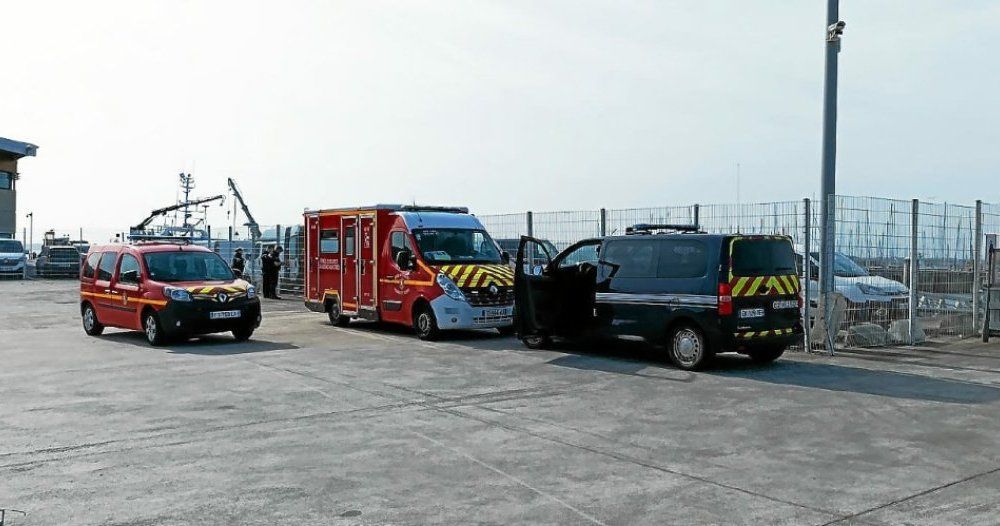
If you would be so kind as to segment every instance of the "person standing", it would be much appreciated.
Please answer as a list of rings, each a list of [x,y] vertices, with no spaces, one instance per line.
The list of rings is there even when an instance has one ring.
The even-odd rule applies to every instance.
[[[242,248],[237,248],[235,252],[234,256],[232,260],[231,267],[236,273],[238,278],[242,278],[244,274],[246,261],[245,261]]]
[[[262,256],[262,270],[264,290],[264,297],[271,299],[281,299],[277,294],[278,275],[282,265],[281,258],[281,254],[283,250],[280,246],[275,246],[272,250]]]

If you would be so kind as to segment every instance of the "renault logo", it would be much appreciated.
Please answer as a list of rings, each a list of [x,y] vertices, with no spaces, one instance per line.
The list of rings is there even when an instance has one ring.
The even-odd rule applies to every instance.
[[[228,301],[228,295],[224,293],[220,293],[216,296],[218,301],[223,303]]]
[[[491,284],[489,288],[488,289],[490,296],[496,296],[499,294],[499,290],[497,286]]]

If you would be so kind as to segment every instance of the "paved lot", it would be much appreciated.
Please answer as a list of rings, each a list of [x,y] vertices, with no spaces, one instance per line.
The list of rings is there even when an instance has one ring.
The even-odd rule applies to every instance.
[[[224,335],[163,348],[149,348],[139,333],[110,331],[100,338],[85,337],[79,325],[74,282],[0,282],[0,506],[28,511],[7,524],[729,524],[998,524],[1000,507],[1000,344],[851,352],[832,358],[795,354],[770,367],[757,367],[738,357],[722,360],[714,370],[693,375],[670,368],[652,350],[634,347],[529,351],[515,341],[490,334],[464,333],[439,343],[423,343],[398,330],[364,325],[339,330],[293,301],[269,302],[264,326],[250,343],[236,344]]]

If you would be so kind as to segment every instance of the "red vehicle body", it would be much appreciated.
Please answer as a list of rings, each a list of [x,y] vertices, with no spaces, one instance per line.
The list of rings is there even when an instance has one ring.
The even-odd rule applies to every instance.
[[[160,345],[170,338],[231,331],[237,340],[248,340],[261,321],[260,303],[253,285],[235,277],[225,260],[205,247],[180,244],[154,243],[140,243],[127,245],[92,246],[84,260],[80,273],[80,307],[85,331],[92,336],[100,335],[106,326],[143,331],[152,345]]]
[[[397,205],[378,205],[369,207],[305,212],[305,304],[310,310],[328,313],[332,323],[344,325],[354,318],[412,325],[420,338],[433,339],[440,330],[495,328],[505,335],[512,332],[513,308],[513,272],[509,265],[509,257],[490,237],[481,223],[464,208],[412,207]]]

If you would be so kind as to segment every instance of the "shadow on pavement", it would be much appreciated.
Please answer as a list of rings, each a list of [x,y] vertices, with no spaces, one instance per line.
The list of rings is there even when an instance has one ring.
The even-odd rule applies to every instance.
[[[107,334],[101,337],[109,340],[145,348],[165,351],[174,354],[223,355],[231,355],[294,349],[298,349],[298,346],[284,342],[274,342],[253,339],[243,342],[237,342],[231,337],[222,334],[201,336],[189,340],[173,341],[160,347],[152,347],[146,340],[144,333],[133,331]]]
[[[723,356],[717,358],[716,364],[707,374],[746,379],[774,384],[820,389],[838,392],[847,392],[919,400],[967,404],[985,404],[1000,401],[1000,388],[980,384],[892,371],[866,369],[839,365],[781,360],[769,365],[758,365],[739,357]]]
[[[678,381],[693,381],[698,374],[707,374],[725,377],[740,378],[774,384],[926,401],[968,404],[988,404],[1000,400],[1000,388],[976,383],[892,371],[867,369],[833,364],[804,362],[782,359],[770,364],[756,364],[743,355],[727,354],[717,356],[710,367],[701,373],[686,373],[685,377],[665,377],[657,373],[657,369],[683,372],[669,364],[662,354],[662,349],[647,344],[627,342],[607,342],[603,344],[556,344],[553,349],[569,354],[548,361],[550,365]]]
[[[551,360],[546,363],[557,366],[583,370],[589,370],[679,382],[693,382],[697,374],[683,371],[672,366],[664,356],[663,349],[643,342],[616,341],[612,340],[603,341],[599,340],[587,342],[558,342],[553,344],[552,349],[567,354]],[[671,376],[664,376],[665,372]]]
[[[513,337],[503,337],[494,329],[473,329],[471,330],[444,330],[440,332],[437,341],[442,342],[454,342],[508,339],[514,341]],[[352,321],[347,328],[351,329],[391,335],[410,337],[417,340],[414,330],[410,327],[401,324],[382,322]]]

